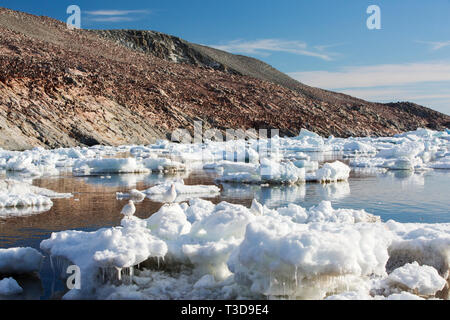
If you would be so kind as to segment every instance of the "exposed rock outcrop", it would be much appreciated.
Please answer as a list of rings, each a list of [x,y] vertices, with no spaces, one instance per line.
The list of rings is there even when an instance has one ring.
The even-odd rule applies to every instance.
[[[193,120],[203,120],[205,128],[214,127],[223,130],[227,128],[278,128],[282,134],[295,135],[303,127],[323,135],[347,136],[352,135],[389,135],[422,127],[441,129],[449,124],[450,117],[420,106],[403,103],[386,105],[371,103],[347,96],[305,86],[306,90],[297,89],[265,76],[279,72],[254,59],[231,55],[207,48],[202,51],[195,45],[187,46],[185,41],[160,34],[130,32],[130,37],[137,37],[132,42],[129,37],[117,36],[116,41],[99,36],[97,32],[82,30],[68,30],[63,22],[0,8],[0,148],[19,149],[41,146],[51,147],[100,144],[151,143],[156,139],[169,137],[174,128],[184,128],[193,131]],[[243,68],[262,70],[261,75],[243,72]],[[209,50],[217,53],[217,57],[204,53]],[[167,51],[167,44],[175,46]],[[240,58],[247,62],[239,64]]]

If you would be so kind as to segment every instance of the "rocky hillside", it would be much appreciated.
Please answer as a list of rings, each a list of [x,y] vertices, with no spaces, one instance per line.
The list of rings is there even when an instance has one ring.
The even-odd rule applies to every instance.
[[[243,75],[274,83],[298,92],[311,98],[331,103],[363,104],[367,102],[357,98],[342,94],[308,86],[295,80],[264,62],[257,59],[241,55],[232,54],[213,48],[192,43],[184,40],[177,37],[153,31],[125,30],[92,30],[97,34],[129,48],[149,54],[170,61],[177,63],[185,63],[197,66],[212,68],[216,70],[224,71],[233,74]]]
[[[442,128],[449,125],[450,117],[419,106],[405,103],[384,105],[370,103],[347,96],[305,86],[295,81],[298,88],[282,81],[288,77],[257,60],[228,54],[213,49],[187,43],[182,40],[158,33],[130,31],[120,33],[79,30],[70,31],[59,21],[0,8],[0,148],[19,149],[41,146],[51,147],[102,144],[149,143],[158,138],[170,137],[171,132],[178,127],[193,130],[193,120],[203,120],[205,128],[214,127],[223,130],[227,128],[278,128],[283,134],[294,135],[303,127],[324,135],[348,136],[353,135],[390,135],[419,127]]]

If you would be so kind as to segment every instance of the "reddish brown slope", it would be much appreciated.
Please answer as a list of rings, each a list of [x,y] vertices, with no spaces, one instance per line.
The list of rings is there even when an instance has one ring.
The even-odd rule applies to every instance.
[[[211,69],[173,63],[125,48],[103,39],[88,31],[68,31],[63,23],[47,18],[37,17],[0,8],[0,147],[11,148],[24,148],[37,145],[52,147],[102,143],[106,144],[147,143],[154,141],[154,137],[165,137],[173,130],[180,127],[192,129],[193,119],[200,119],[209,125],[220,129],[231,128],[279,128],[284,134],[296,134],[303,127],[324,135],[388,135],[425,126],[440,128],[449,122],[449,117],[439,114],[433,119],[409,112],[403,108],[393,108],[387,105],[363,104],[358,106],[333,104],[316,100],[278,85],[244,76],[234,75]]]

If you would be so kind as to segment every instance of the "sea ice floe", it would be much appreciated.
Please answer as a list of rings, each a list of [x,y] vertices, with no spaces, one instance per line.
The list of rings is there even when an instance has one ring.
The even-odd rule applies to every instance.
[[[134,200],[142,201],[146,196],[153,201],[165,202],[164,200],[164,196],[170,189],[172,185],[174,185],[177,196],[175,200],[177,202],[182,202],[194,198],[212,198],[218,196],[220,193],[220,188],[216,186],[212,185],[186,185],[183,179],[177,179],[179,180],[165,182],[152,187],[142,191],[136,190],[134,189],[127,193],[117,193],[117,198],[121,199],[126,198],[130,198]]]
[[[177,195],[185,200],[189,197],[192,198],[193,196],[198,197],[212,197],[217,196],[220,192],[220,188],[216,186],[212,185],[186,185],[183,180],[174,181],[174,182],[168,181],[170,182],[160,184],[143,191],[146,195],[153,199],[158,199],[158,196],[164,195],[174,184]]]
[[[0,180],[0,216],[12,216],[25,214],[31,210],[26,208],[32,208],[31,213],[43,212],[45,209],[49,209],[54,204],[50,199],[61,198],[67,198],[72,197],[72,194],[64,193],[59,193],[46,189],[31,185],[31,184],[25,181],[21,181],[10,179]],[[11,210],[16,207],[19,210]]]
[[[147,226],[146,222],[135,217],[127,217],[122,220],[122,225],[119,227],[101,229],[95,232],[65,231],[57,233],[52,233],[51,238],[41,242],[40,248],[53,256],[64,258],[72,263],[77,265],[81,270],[81,279],[84,284],[94,283],[101,273],[113,269],[117,269],[120,278],[122,269],[132,267],[147,260],[152,257],[163,258],[167,252],[167,246],[164,241],[152,235]]]
[[[17,281],[12,278],[5,278],[1,280],[0,281],[0,296],[7,296],[21,294],[23,291],[22,287],[17,283]]]
[[[390,234],[381,224],[363,223],[351,224],[321,223],[303,224],[291,223],[277,224],[266,216],[264,221],[249,224],[245,233],[245,237],[238,250],[235,250],[227,264],[239,283],[250,285],[252,291],[269,296],[286,296],[306,299],[310,298],[319,299],[324,298],[327,293],[342,287],[354,285],[359,286],[365,277],[373,275],[383,276],[385,272],[385,265],[389,257],[387,249],[390,243]]]
[[[330,202],[325,201],[309,209],[293,204],[282,208],[270,209],[254,201],[250,207],[223,202],[216,205],[207,200],[193,199],[189,203],[164,205],[157,213],[144,220],[135,217],[122,219],[122,226],[114,228],[105,228],[95,232],[66,231],[52,234],[52,238],[42,242],[40,247],[52,255],[63,257],[78,265],[89,274],[100,275],[100,270],[135,267],[153,257],[164,258],[159,271],[137,271],[137,280],[131,285],[125,283],[117,288],[94,277],[89,279],[101,298],[128,298],[132,297],[151,298],[158,290],[162,290],[163,278],[176,289],[175,279],[184,276],[163,275],[166,268],[172,272],[180,268],[188,271],[190,281],[177,288],[191,297],[209,297],[284,298],[322,299],[330,296],[334,298],[381,299],[412,296],[409,292],[432,299],[447,283],[449,267],[448,263],[450,224],[425,225],[421,224],[402,224],[391,221],[384,223],[377,217],[362,210],[344,209],[333,209]],[[180,298],[180,292],[164,292],[163,297]],[[66,298],[75,298],[71,293]],[[211,293],[214,287],[216,294]]]
[[[391,220],[384,224],[390,231],[396,235],[389,249],[390,258],[387,265],[387,270],[392,271],[400,267],[407,263],[417,262],[421,265],[427,265],[435,268],[443,278],[448,279],[450,274],[450,224],[430,224],[408,223],[399,223]]]
[[[336,161],[331,163],[326,163],[318,170],[315,173],[307,175],[306,180],[310,181],[325,182],[330,182],[347,181],[349,177],[350,173],[350,168],[345,164],[339,161]]]
[[[223,175],[217,179],[222,182],[235,183],[266,184],[287,184],[289,185],[307,182],[318,182],[325,183],[343,181],[347,181],[351,170],[347,165],[339,161],[329,163],[325,163],[320,169],[306,174],[305,166],[301,166],[290,161],[284,162],[279,162],[267,159],[262,159],[260,165],[244,165],[240,164],[232,165],[220,165],[219,168],[223,168]],[[310,169],[314,168],[309,166]]]
[[[312,132],[303,129],[298,136],[292,138],[275,136],[270,139],[265,138],[219,142],[206,141],[202,143],[173,143],[162,140],[153,145],[139,146],[132,145],[115,147],[97,146],[86,148],[63,148],[52,150],[36,148],[22,152],[0,150],[0,169],[17,172],[21,175],[30,177],[57,174],[63,169],[73,170],[75,174],[91,174],[104,173],[184,171],[200,163],[205,164],[224,161],[243,163],[261,164],[267,158],[276,163],[291,161],[297,167],[312,171],[317,170],[317,161],[313,161],[304,152],[324,154],[334,152],[353,159],[350,163],[350,167],[377,167],[395,170],[421,170],[429,168],[449,169],[448,158],[450,135],[447,130],[440,132],[427,129],[420,129],[391,137],[376,137],[324,138]],[[253,180],[248,175],[249,170],[242,170],[241,179]],[[131,159],[114,159],[131,154]]]
[[[28,247],[26,248],[21,247],[19,248],[0,249],[0,274],[23,274],[37,272],[40,270],[42,262],[44,258],[43,255],[36,250]]]
[[[148,158],[139,160],[135,158],[105,158],[101,159],[79,160],[75,162],[73,169],[74,174],[79,175],[94,175],[110,173],[120,174],[127,173],[139,173],[162,172],[169,172],[183,171],[186,169],[184,165],[178,162],[165,158]]]
[[[447,283],[447,281],[439,275],[437,270],[430,266],[425,265],[421,266],[416,262],[406,264],[390,273],[386,280],[386,285],[390,287],[399,288],[417,295],[424,296],[433,296],[444,288]]]

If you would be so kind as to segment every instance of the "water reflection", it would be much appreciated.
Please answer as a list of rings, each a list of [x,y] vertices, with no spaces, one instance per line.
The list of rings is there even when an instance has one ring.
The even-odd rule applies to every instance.
[[[87,176],[79,179],[83,179],[85,183],[93,185],[98,185],[106,187],[115,188],[135,188],[138,184],[145,185],[154,185],[160,183],[164,181],[174,181],[180,179],[187,178],[189,175],[189,173],[179,173],[170,175],[156,174],[123,174],[103,175]]]
[[[41,205],[43,206],[21,207],[14,207],[0,208],[0,217],[5,218],[18,217],[22,217],[39,214],[50,210],[52,206],[50,205]]]
[[[261,203],[270,208],[278,208],[276,207],[286,206],[291,203],[301,204],[305,202],[305,198],[311,199],[315,199],[318,201],[325,200],[334,201],[332,200],[342,199],[350,195],[350,184],[347,182],[338,182],[340,183],[326,184],[313,183],[311,184],[303,184],[291,186],[269,186],[245,185],[225,183],[223,185],[222,197],[232,200],[237,199],[251,199],[255,198]]]

